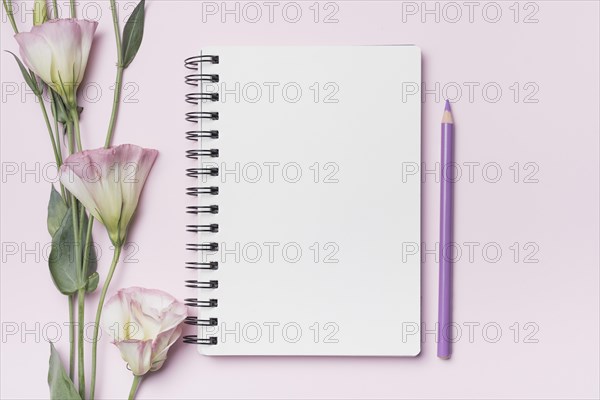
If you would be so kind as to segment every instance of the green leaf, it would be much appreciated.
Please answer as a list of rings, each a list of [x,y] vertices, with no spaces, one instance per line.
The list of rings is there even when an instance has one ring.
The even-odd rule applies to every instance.
[[[127,68],[135,57],[140,47],[142,40],[144,31],[145,9],[144,11],[145,4],[145,0],[141,0],[135,8],[125,25],[123,35],[122,52],[123,68]]]
[[[95,290],[98,284],[98,276],[94,277],[94,274],[99,275],[96,273],[97,267],[97,256],[94,245],[93,241],[93,237],[90,237],[90,242],[88,260],[86,284],[86,291],[91,292]],[[82,227],[80,229],[81,233],[82,253],[83,254],[85,250],[84,247],[85,245],[87,228],[89,221],[88,216],[84,215]],[[90,285],[90,281],[92,281],[95,280],[95,286]],[[82,261],[84,258],[82,255]]]
[[[89,276],[86,287],[86,292],[91,292],[95,291],[98,286],[99,282],[99,274],[96,272],[94,272]]]
[[[75,255],[75,246],[72,215],[69,207],[59,228],[53,236],[49,261],[50,272],[53,280],[57,288],[62,294],[69,295],[74,293],[85,284],[78,281],[78,268]]]
[[[30,73],[17,56],[13,53],[9,51],[6,51],[11,54],[17,62],[22,74],[24,79],[33,92],[38,96],[41,94],[38,88],[37,83],[35,79]]]
[[[51,353],[49,361],[48,383],[50,390],[50,399],[55,400],[82,400],[73,383],[65,371],[58,353],[52,343],[50,343],[51,349]]]
[[[51,187],[51,193],[49,202],[48,207],[48,215],[47,219],[48,231],[52,237],[60,227],[63,220],[67,212],[68,208],[65,202],[61,196],[56,190],[52,184]]]
[[[92,240],[89,249],[89,261],[87,269],[87,276],[81,281],[78,272],[79,268],[76,257],[72,213],[70,207],[67,210],[59,228],[53,236],[49,261],[50,272],[53,280],[57,288],[62,294],[69,295],[75,293],[81,288],[93,287],[88,281],[97,279],[94,275],[97,268],[97,257]],[[83,260],[86,233],[88,224],[88,218],[86,214],[80,227],[80,239],[79,243],[82,254],[81,260]]]
[[[55,106],[52,110],[54,115],[60,123],[64,124],[72,122],[69,114],[67,111],[63,101],[60,95],[55,92],[54,90],[50,89],[51,94],[53,102]]]

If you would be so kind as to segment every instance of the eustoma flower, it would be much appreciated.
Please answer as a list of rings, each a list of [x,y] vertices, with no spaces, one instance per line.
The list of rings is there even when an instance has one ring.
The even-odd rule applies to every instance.
[[[182,333],[181,323],[187,315],[186,306],[167,293],[156,290],[133,287],[121,290],[107,301],[104,312],[103,325],[107,331],[114,334],[113,343],[119,348],[122,357],[127,363],[129,368],[135,376],[142,376],[148,372],[160,369],[166,360],[169,348],[175,343]]]
[[[19,45],[21,56],[27,66],[49,86],[62,97],[65,103],[71,108],[76,108],[76,91],[83,78],[85,71],[93,39],[97,26],[97,22],[85,20],[71,19],[59,19],[47,21],[40,25],[33,26],[30,32],[16,33],[15,38]]]
[[[88,211],[106,227],[110,238],[115,247],[120,247],[124,243],[128,225],[135,212],[142,189],[159,151],[152,149],[145,149],[135,145],[125,144],[113,148],[84,151],[69,156],[60,169],[60,181],[85,207]]]

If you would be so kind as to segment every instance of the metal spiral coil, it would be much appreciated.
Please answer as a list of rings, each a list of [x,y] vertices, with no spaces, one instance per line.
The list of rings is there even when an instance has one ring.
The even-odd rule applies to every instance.
[[[199,233],[200,232],[210,232],[217,233],[219,230],[219,225],[217,224],[209,224],[205,225],[187,225],[187,232]]]
[[[190,74],[185,77],[185,83],[192,86],[198,86],[199,81],[200,82],[208,82],[215,83],[219,82],[219,75],[213,74]]]
[[[217,176],[219,175],[219,169],[215,167],[211,167],[213,168],[190,168],[186,169],[186,175],[189,177],[198,177],[202,175]]]
[[[192,288],[203,289],[214,289],[218,288],[219,284],[220,283],[216,280],[205,281],[191,280],[186,280],[186,287]]]
[[[201,194],[219,195],[219,187],[215,186],[211,186],[209,187],[188,187],[186,190],[186,194],[190,196],[197,196]]]
[[[191,104],[198,105],[200,101],[212,101],[214,102],[219,100],[219,94],[217,93],[208,93],[199,92],[195,93],[192,93],[186,94],[186,102],[190,103]]]
[[[198,141],[198,139],[205,138],[218,139],[219,137],[219,131],[217,130],[203,131],[196,131],[192,130],[194,131],[187,131],[186,134],[186,139],[189,140],[194,141]]]
[[[219,206],[217,205],[211,205],[207,206],[188,206],[186,207],[187,211],[185,212],[192,214],[201,214],[203,213],[218,214],[219,210]]]
[[[219,118],[219,113],[217,112],[211,112],[193,111],[195,112],[190,112],[186,113],[186,118],[185,116],[186,121],[191,122],[197,123],[199,120],[204,119],[218,120]]]
[[[189,104],[200,105],[206,102],[219,102],[219,94],[203,91],[202,84],[219,82],[219,75],[203,73],[203,64],[219,64],[219,56],[213,55],[199,55],[187,58],[184,62],[185,68],[200,72],[185,75],[185,83],[191,86],[200,87],[199,91],[186,94],[185,101]],[[192,142],[197,142],[201,140],[219,140],[219,131],[214,129],[210,130],[202,130],[202,120],[208,120],[215,121],[219,120],[219,113],[214,111],[203,111],[203,104],[198,111],[190,111],[185,114],[186,121],[200,125],[200,130],[191,129],[185,132],[186,139]],[[207,178],[219,176],[219,167],[205,167],[201,165],[198,167],[186,169],[186,176],[193,178]],[[186,159],[199,160],[203,158],[219,158],[219,149],[214,148],[204,149],[195,148],[186,150]],[[219,194],[219,186],[191,186],[186,188],[186,195],[193,197],[199,197],[205,195],[215,196]],[[211,290],[218,289],[220,283],[216,278],[207,280],[185,280],[185,287],[203,290]],[[186,207],[186,213],[197,215],[219,214],[219,206],[215,204],[207,205],[190,205]],[[186,232],[214,234],[219,233],[219,224],[215,223],[205,224],[186,224]],[[186,250],[193,252],[216,252],[220,249],[218,243],[210,241],[209,242],[191,243],[186,243]],[[214,271],[218,270],[219,265],[217,261],[189,261],[185,263],[186,269]],[[185,298],[185,305],[200,308],[217,308],[218,300],[212,297],[208,299],[190,298]],[[196,335],[187,335],[182,338],[184,343],[207,345],[216,345],[218,341],[217,337],[200,338]],[[217,318],[203,319],[199,316],[186,317],[185,324],[200,326],[215,326],[219,323]]]
[[[186,262],[185,264],[187,269],[204,270],[217,270],[219,265],[217,261],[203,262],[199,262],[193,261],[195,262]]]
[[[217,326],[218,324],[218,319],[216,318],[202,319],[192,316],[185,318],[185,323],[192,325],[203,326]]]
[[[218,300],[216,299],[203,300],[199,300],[195,298],[186,298],[184,301],[186,306],[195,307],[205,307],[214,308],[218,306]]]
[[[208,242],[206,243],[188,243],[186,246],[186,250],[193,251],[198,251],[215,252],[219,250],[219,248],[218,243],[214,242]]]
[[[200,157],[208,157],[215,158],[219,157],[219,150],[217,149],[210,149],[206,150],[198,149],[191,149],[186,151],[186,157],[189,158],[193,159],[197,159]]]
[[[191,70],[198,70],[199,64],[204,63],[219,64],[219,56],[211,55],[198,55],[200,56],[195,56],[187,58],[184,63],[185,63],[185,67]]]
[[[210,337],[205,339],[203,338],[199,338],[195,335],[187,335],[183,337],[183,342],[185,343],[192,344],[211,345],[215,345],[219,342],[218,341],[216,337]]]

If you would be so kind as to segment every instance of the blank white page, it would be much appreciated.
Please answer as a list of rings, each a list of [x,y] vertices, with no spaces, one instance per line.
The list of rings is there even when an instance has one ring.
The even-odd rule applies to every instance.
[[[197,346],[205,355],[299,355],[414,356],[420,352],[420,335],[414,332],[420,321],[420,255],[415,252],[420,242],[420,182],[418,174],[403,178],[402,171],[420,165],[420,96],[402,96],[407,87],[421,87],[421,53],[416,46],[289,47],[218,47],[202,49],[202,55],[219,55],[219,64],[202,63],[201,74],[219,74],[219,82],[204,82],[201,90],[220,94],[218,102],[203,101],[201,111],[219,112],[219,120],[201,120],[202,130],[219,130],[219,139],[201,139],[201,149],[219,149],[219,158],[202,157],[201,168],[219,167],[219,176],[199,177],[199,186],[219,186],[219,195],[200,195],[199,205],[219,205],[219,214],[200,214],[198,224],[219,224],[219,232],[199,233],[199,242],[218,242],[218,252],[201,253],[200,259],[219,262],[218,270],[199,271],[199,281],[219,280],[218,289],[198,289],[199,300],[218,299],[217,308],[198,308],[201,319],[217,318],[217,326],[199,328],[200,338],[217,337],[218,344]],[[412,250],[403,256],[403,249]]]

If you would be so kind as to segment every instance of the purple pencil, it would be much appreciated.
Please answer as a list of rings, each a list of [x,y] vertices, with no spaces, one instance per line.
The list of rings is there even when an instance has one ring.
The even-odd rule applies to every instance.
[[[452,168],[453,160],[454,124],[449,101],[446,100],[441,126],[441,165],[440,218],[440,248],[439,271],[438,328],[438,338],[437,357],[444,359],[449,359],[451,354],[451,336],[450,338],[452,319],[451,310],[452,290],[452,266],[451,257],[453,218],[453,205]]]

